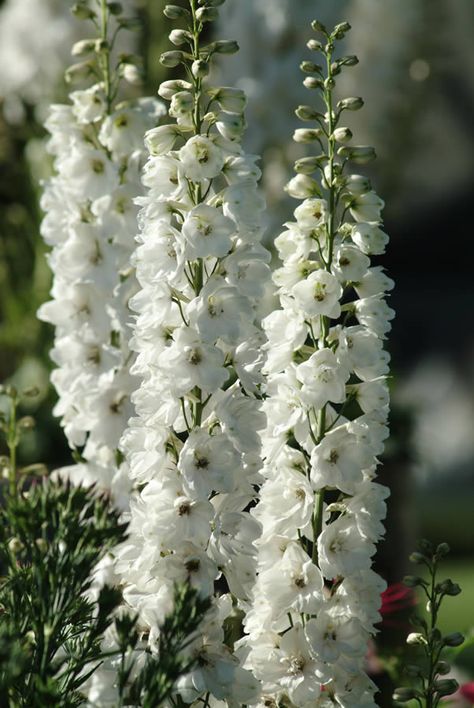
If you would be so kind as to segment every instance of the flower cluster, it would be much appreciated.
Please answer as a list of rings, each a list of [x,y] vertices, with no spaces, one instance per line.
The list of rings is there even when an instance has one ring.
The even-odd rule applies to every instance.
[[[203,26],[217,17],[217,2],[190,0],[188,9],[169,4],[163,11],[168,18],[183,18],[187,27],[171,31],[170,40],[178,48],[161,55],[164,66],[185,66],[187,79],[164,81],[158,93],[170,103],[169,115],[177,121],[151,130],[145,136],[150,155],[142,178],[148,194],[141,198],[139,245],[132,258],[141,290],[130,300],[137,317],[132,342],[137,357],[131,371],[141,382],[133,397],[136,413],[120,443],[129,463],[131,478],[142,490],[131,506],[130,538],[121,551],[117,566],[127,584],[123,595],[150,631],[150,646],[154,648],[160,622],[172,602],[173,583],[187,580],[204,596],[217,597],[207,618],[188,652],[198,659],[197,668],[178,683],[179,700],[192,703],[201,697],[232,698],[240,705],[249,703],[257,686],[251,674],[243,669],[224,641],[224,623],[229,627],[235,607],[249,601],[255,574],[255,542],[260,526],[245,509],[254,497],[254,485],[261,467],[259,431],[266,426],[260,400],[263,336],[260,325],[264,297],[270,288],[269,253],[261,246],[261,216],[264,204],[256,186],[260,175],[255,156],[244,154],[240,142],[245,126],[243,115],[246,99],[241,89],[210,86],[205,79],[213,55],[235,53],[237,44],[227,39],[202,46]]]
[[[379,617],[380,595],[386,584],[370,567],[376,541],[383,535],[386,489],[374,481],[377,463],[387,434],[388,396],[386,380],[388,357],[382,346],[394,312],[385,303],[385,292],[394,285],[380,266],[373,266],[369,257],[383,254],[388,238],[381,228],[382,202],[364,176],[347,173],[348,162],[365,163],[373,156],[372,148],[347,145],[353,135],[339,123],[345,111],[361,108],[362,99],[346,98],[334,103],[334,89],[338,73],[357,62],[355,56],[334,57],[336,44],[350,28],[345,22],[330,32],[318,21],[312,27],[323,35],[323,42],[311,38],[308,48],[322,53],[325,69],[312,61],[302,62],[306,88],[319,91],[325,105],[322,112],[310,106],[299,106],[297,116],[316,125],[298,129],[294,136],[296,142],[317,145],[318,155],[300,159],[295,166],[297,174],[286,187],[290,195],[302,201],[276,244],[283,265],[273,273],[282,307],[263,320],[268,340],[266,416],[268,423],[263,436],[265,465],[259,503],[251,513],[263,528],[258,544],[258,576],[253,595],[253,606],[245,618],[246,638],[240,643],[246,665],[262,683],[264,697],[259,705],[324,706],[374,706],[374,687],[363,670],[368,639]],[[320,183],[312,176],[319,171]]]
[[[117,87],[110,61],[111,44],[105,41],[108,36],[107,13],[102,14],[102,41],[84,40],[77,51],[90,51],[97,46],[97,68],[103,71],[102,81],[88,88],[71,92],[69,105],[52,105],[46,126],[50,133],[49,150],[53,156],[56,173],[46,185],[42,199],[45,216],[42,225],[42,235],[48,245],[52,246],[49,263],[54,275],[51,300],[40,308],[39,317],[55,326],[55,342],[50,355],[57,367],[51,376],[59,397],[55,412],[61,419],[69,444],[76,452],[79,464],[64,471],[73,479],[111,490],[119,507],[128,504],[129,482],[126,467],[117,456],[118,443],[131,413],[130,395],[135,385],[130,369],[128,298],[137,290],[129,263],[136,230],[136,208],[132,200],[140,191],[140,171],[143,160],[143,132],[156,124],[165,107],[161,102],[143,98],[135,104],[113,105]]]

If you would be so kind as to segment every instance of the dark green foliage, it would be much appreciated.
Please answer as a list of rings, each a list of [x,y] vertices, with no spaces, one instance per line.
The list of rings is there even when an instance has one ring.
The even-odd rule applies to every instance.
[[[98,497],[93,490],[48,481],[33,484],[28,491],[19,490],[16,496],[7,495],[4,507],[0,513],[0,562],[1,566],[0,603],[1,618],[0,685],[5,687],[10,701],[7,705],[30,707],[52,705],[59,701],[62,706],[80,705],[82,699],[78,690],[84,679],[83,671],[87,665],[93,670],[101,661],[101,640],[121,600],[121,592],[105,585],[95,604],[83,595],[90,589],[92,572],[96,564],[110,550],[125,538],[125,526],[118,523],[118,516],[104,497]],[[19,661],[12,662],[11,653],[18,655]]]

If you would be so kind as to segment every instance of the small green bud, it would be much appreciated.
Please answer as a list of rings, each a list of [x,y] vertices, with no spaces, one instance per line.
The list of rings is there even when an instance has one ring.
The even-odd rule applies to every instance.
[[[418,677],[423,676],[423,670],[420,666],[411,664],[409,664],[404,667],[404,671],[408,676],[413,677]]]
[[[310,121],[315,120],[321,117],[321,114],[310,106],[300,105],[295,112],[297,117],[304,121]]]
[[[321,42],[317,40],[313,39],[310,39],[307,43],[306,47],[312,51],[321,51],[323,50],[323,46]]]
[[[201,78],[206,77],[209,73],[209,64],[202,60],[195,60],[192,64],[191,70],[194,77],[197,78]]]
[[[351,67],[357,65],[359,62],[357,56],[353,55],[348,55],[337,60],[337,64],[340,66],[347,66]]]
[[[293,140],[298,143],[310,143],[315,141],[319,139],[323,133],[322,129],[305,129],[296,129],[293,135]]]
[[[331,36],[338,40],[343,38],[347,32],[351,29],[351,25],[347,22],[343,22],[335,26]]]
[[[327,155],[322,155],[318,157],[306,157],[299,160],[295,162],[294,169],[298,173],[309,175],[315,172],[323,161],[327,160]]]
[[[434,643],[438,643],[441,641],[442,637],[440,630],[436,627],[434,627],[429,633],[429,637],[430,641]]]
[[[322,72],[322,67],[310,61],[305,61],[301,62],[300,67],[301,71],[305,73],[316,73],[321,74]]]
[[[442,543],[437,546],[436,551],[436,556],[437,556],[441,558],[449,554],[450,550],[450,546],[446,543]]]
[[[453,583],[450,579],[448,579],[438,584],[435,588],[438,593],[442,593],[449,596],[454,596],[458,595],[462,592],[461,588],[457,583]]]
[[[120,15],[123,11],[123,6],[118,2],[107,2],[107,7],[109,11],[112,15],[116,16]]]
[[[464,636],[459,632],[454,632],[443,637],[443,645],[451,647],[456,647],[462,645],[464,641]]]
[[[175,5],[166,5],[162,13],[168,18],[173,20],[178,19],[189,16],[189,11],[182,7]]]
[[[118,19],[118,23],[122,29],[135,30],[140,29],[142,25],[141,20],[137,17],[122,17]]]
[[[177,66],[183,62],[185,56],[183,52],[179,51],[169,51],[164,53],[160,57],[160,63],[164,66],[168,68],[173,68]]]
[[[393,694],[393,700],[400,703],[404,703],[416,698],[420,695],[416,689],[405,687],[399,687],[401,688],[396,688]]]
[[[440,675],[446,675],[451,671],[451,667],[449,663],[445,661],[439,661],[435,666],[435,672]]]
[[[327,36],[328,34],[327,30],[323,23],[318,20],[314,20],[311,24],[312,29],[316,32],[320,32]]]
[[[83,20],[90,19],[94,19],[96,16],[96,12],[83,3],[79,2],[72,7],[71,11],[73,15],[79,19]]]
[[[315,77],[309,76],[304,79],[303,84],[307,89],[320,89],[324,87],[324,81]]]
[[[216,7],[220,6],[224,4],[225,0],[199,0],[198,3],[200,5],[204,5],[208,7]]]
[[[421,553],[417,552],[413,552],[409,557],[409,561],[415,564],[419,564],[423,563],[426,559],[425,556]]]
[[[202,23],[214,21],[218,19],[218,10],[213,6],[203,7],[199,8],[196,12],[196,18]]]
[[[170,32],[169,37],[170,41],[176,46],[180,46],[191,41],[192,41],[192,37],[191,33],[183,29],[174,29]]]
[[[374,148],[369,146],[345,146],[340,148],[339,148],[337,152],[339,156],[346,158],[357,164],[366,164],[376,158],[376,154]]]
[[[432,556],[434,551],[434,550],[433,546],[431,542],[425,539],[423,539],[418,542],[418,547],[420,551],[426,555]]]
[[[360,109],[364,104],[363,99],[359,97],[348,97],[338,102],[337,107],[341,110],[347,110],[356,111]]]
[[[216,40],[212,45],[212,51],[219,54],[227,54],[229,55],[237,53],[239,50],[239,46],[237,41],[231,40]]]
[[[434,682],[434,687],[439,696],[445,696],[453,694],[459,687],[458,682],[454,679],[441,679]]]

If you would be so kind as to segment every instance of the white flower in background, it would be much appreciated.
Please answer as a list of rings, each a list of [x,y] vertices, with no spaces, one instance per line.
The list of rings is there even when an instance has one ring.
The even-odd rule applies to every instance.
[[[224,622],[234,609],[247,607],[255,577],[256,541],[261,527],[246,509],[253,500],[261,466],[259,433],[266,426],[261,401],[264,336],[260,324],[263,301],[271,289],[269,254],[261,245],[263,202],[256,187],[260,174],[254,155],[246,155],[240,145],[246,96],[233,88],[214,88],[205,82],[200,42],[201,24],[197,19],[204,9],[193,2],[188,5],[196,24],[190,30],[195,40],[191,47],[189,81],[165,81],[158,93],[171,103],[169,113],[177,122],[150,130],[145,139],[150,154],[142,175],[147,195],[140,198],[138,247],[132,257],[140,289],[129,304],[136,314],[131,345],[137,357],[131,369],[139,384],[132,398],[136,412],[122,438],[121,448],[130,466],[130,478],[144,485],[131,506],[130,536],[119,553],[118,565],[125,587],[125,597],[150,632],[150,645],[153,651],[159,620],[166,610],[172,582],[189,580],[201,594],[214,597],[213,604],[188,652],[199,659],[196,668],[178,681],[175,691],[186,704],[200,705],[208,700],[251,705],[258,694],[258,682],[224,643]],[[312,606],[321,593],[322,578],[300,560],[287,569],[287,575],[300,572],[308,586],[300,601]],[[174,43],[181,42],[184,34],[174,30],[170,37]],[[175,52],[163,54],[163,63],[175,62]]]
[[[50,102],[64,93],[63,82],[64,69],[70,61],[72,44],[81,38],[82,24],[71,15],[71,5],[60,0],[5,0],[0,10],[0,96],[4,101],[3,110],[8,120],[14,123],[23,120],[25,112],[23,102],[34,106],[39,120],[44,120]],[[98,104],[93,100],[97,95],[96,89],[79,92],[76,96],[71,96],[75,107],[85,120],[91,115],[93,120],[98,120]],[[128,53],[133,51],[135,39],[131,33],[123,33],[119,36],[118,51]],[[122,4],[126,10],[133,10],[136,0],[125,0]]]
[[[40,308],[39,317],[55,326],[55,340],[51,356],[56,366],[51,378],[58,394],[55,412],[60,418],[70,445],[80,458],[80,463],[59,472],[79,483],[97,484],[99,488],[111,491],[116,504],[125,508],[129,504],[130,486],[126,467],[118,453],[118,444],[132,411],[130,396],[136,385],[130,369],[133,359],[129,348],[130,324],[128,301],[137,286],[130,268],[130,258],[134,245],[137,209],[132,200],[141,190],[139,175],[143,157],[143,132],[155,125],[164,110],[164,105],[151,99],[116,110],[110,103],[110,85],[106,81],[71,93],[71,104],[53,105],[46,126],[51,136],[48,147],[53,156],[56,173],[45,185],[42,206],[46,214],[42,227],[42,235],[52,250],[48,258],[53,273],[52,300]],[[109,128],[119,125],[126,134],[126,148]]]
[[[388,238],[381,228],[382,201],[371,189],[367,179],[346,172],[351,146],[340,149],[340,141],[347,142],[347,131],[337,125],[341,114],[334,111],[331,67],[325,95],[326,115],[317,114],[316,127],[295,132],[297,142],[317,143],[318,159],[297,162],[312,174],[320,170],[320,185],[310,190],[300,189],[301,180],[293,181],[289,191],[304,202],[294,211],[295,221],[275,240],[283,266],[273,274],[282,307],[264,320],[268,341],[266,402],[267,426],[262,436],[265,462],[260,498],[251,514],[263,525],[258,542],[258,569],[252,603],[243,622],[247,635],[239,643],[248,667],[262,683],[263,705],[278,705],[289,702],[296,708],[334,705],[375,707],[373,686],[364,673],[364,659],[370,634],[374,632],[384,583],[371,569],[376,543],[383,535],[387,490],[373,480],[386,435],[389,399],[386,381],[388,358],[382,343],[394,313],[386,304],[384,293],[394,285],[379,266],[371,267],[370,256],[383,253]],[[349,28],[343,24],[324,36],[321,50],[333,68],[339,56],[331,45],[342,38]],[[302,67],[310,75],[321,76],[318,68],[309,63]],[[296,112],[306,119],[313,109],[305,106]]]

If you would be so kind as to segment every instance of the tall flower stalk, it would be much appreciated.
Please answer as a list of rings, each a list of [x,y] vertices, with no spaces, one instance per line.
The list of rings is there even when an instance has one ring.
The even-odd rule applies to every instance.
[[[386,380],[388,356],[382,345],[394,313],[385,302],[385,293],[393,284],[380,267],[371,265],[370,256],[382,255],[389,237],[380,229],[383,203],[365,177],[348,171],[349,163],[364,164],[374,157],[373,148],[349,145],[353,133],[341,123],[347,111],[359,110],[363,103],[360,98],[335,99],[337,78],[344,69],[358,63],[354,56],[337,57],[337,44],[350,28],[346,22],[329,31],[317,20],[311,25],[323,40],[311,39],[307,48],[322,55],[322,66],[312,61],[302,62],[306,88],[319,94],[321,106],[300,106],[295,113],[309,126],[295,131],[294,141],[316,148],[314,155],[299,159],[295,166],[297,174],[286,187],[290,195],[302,201],[276,243],[282,264],[273,275],[282,306],[263,321],[268,340],[266,417],[269,422],[263,436],[265,465],[259,503],[252,513],[264,529],[258,542],[258,576],[253,595],[253,606],[245,618],[245,664],[263,684],[262,705],[321,706],[374,706],[374,686],[363,671],[367,642],[379,617],[380,594],[386,585],[370,568],[376,541],[383,535],[386,489],[374,481],[377,464],[387,432],[388,398]]]
[[[74,7],[75,14],[91,23],[96,36],[76,42],[71,53],[80,60],[68,69],[67,78],[95,81],[89,88],[72,91],[68,105],[52,105],[46,126],[51,135],[49,150],[54,158],[55,174],[45,186],[42,203],[45,214],[42,226],[43,239],[53,248],[48,259],[53,273],[52,300],[40,308],[39,317],[55,325],[55,341],[51,356],[57,367],[51,376],[59,398],[55,412],[61,419],[69,444],[74,449],[77,464],[63,471],[75,481],[98,484],[100,488],[110,490],[119,506],[128,505],[129,485],[126,467],[117,453],[118,443],[131,413],[129,398],[135,384],[130,372],[128,299],[137,287],[129,263],[134,244],[137,210],[132,200],[141,190],[139,175],[143,159],[143,132],[156,124],[164,105],[149,98],[133,103],[117,103],[122,77],[135,73],[128,54],[116,57],[115,44],[120,32],[132,22],[121,15],[121,5],[103,0],[84,1]]]
[[[132,346],[138,355],[131,371],[142,381],[132,399],[137,412],[122,440],[122,449],[129,462],[132,481],[142,486],[140,496],[132,503],[130,540],[123,548],[118,565],[127,584],[124,596],[149,629],[150,647],[155,649],[160,619],[172,601],[173,583],[188,580],[204,596],[214,597],[213,606],[199,634],[187,651],[198,659],[197,668],[178,682],[174,705],[210,703],[211,696],[247,704],[255,693],[256,681],[239,664],[226,637],[236,607],[246,607],[255,576],[255,540],[260,528],[245,509],[254,497],[254,485],[261,465],[259,432],[265,425],[260,398],[263,335],[259,326],[263,297],[270,282],[267,251],[260,244],[263,203],[256,186],[260,175],[255,156],[244,154],[240,142],[245,126],[243,114],[246,100],[242,91],[229,87],[214,87],[206,81],[213,56],[234,53],[238,48],[234,41],[218,40],[206,45],[203,34],[207,24],[218,17],[218,0],[190,0],[186,8],[170,4],[163,10],[167,17],[182,22],[185,27],[171,31],[170,40],[177,48],[162,55],[161,60],[166,67],[183,67],[184,78],[163,82],[158,93],[170,103],[171,123],[147,132],[146,141],[150,154],[142,177],[148,193],[141,200],[139,245],[133,257],[140,289],[130,304],[137,314]]]

